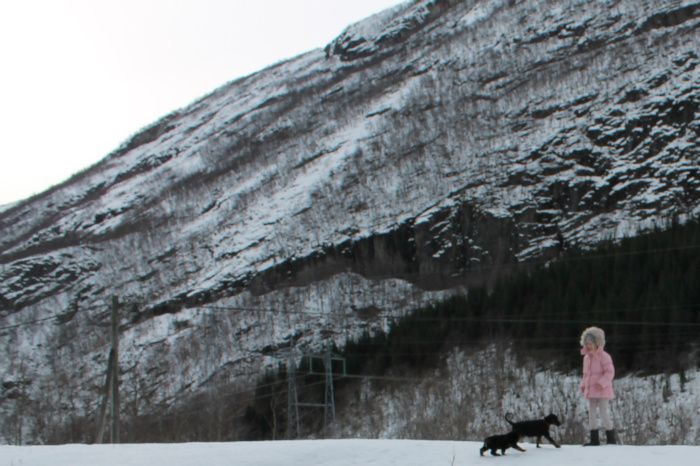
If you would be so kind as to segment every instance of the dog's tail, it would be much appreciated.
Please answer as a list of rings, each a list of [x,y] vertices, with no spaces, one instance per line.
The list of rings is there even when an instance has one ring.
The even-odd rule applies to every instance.
[[[512,420],[511,422],[510,416],[511,418],[511,413],[506,413],[504,417],[505,417],[506,421],[513,426],[514,424]]]

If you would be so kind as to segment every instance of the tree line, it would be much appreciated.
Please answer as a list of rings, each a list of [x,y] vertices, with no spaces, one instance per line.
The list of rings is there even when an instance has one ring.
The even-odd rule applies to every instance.
[[[413,312],[393,325],[389,332],[373,335],[367,334],[334,350],[346,359],[348,373],[375,376],[394,375],[423,376],[443,364],[450,353],[456,350],[470,351],[494,342],[507,344],[518,357],[539,363],[545,368],[566,372],[580,370],[579,337],[585,327],[596,325],[606,329],[608,351],[614,356],[618,375],[680,374],[682,381],[686,370],[696,365],[700,328],[700,221],[693,220],[683,224],[672,222],[645,234],[616,241],[610,240],[589,251],[570,251],[565,257],[502,277],[494,286],[470,289],[466,295],[458,295]],[[256,394],[260,398],[246,409],[245,420],[255,438],[280,438],[285,435],[286,417],[284,410],[287,393],[284,367],[275,374],[270,374],[260,383]],[[320,400],[323,388],[318,375],[307,375],[301,383],[307,396]],[[339,397],[357,390],[357,379],[338,379],[336,388]],[[306,422],[306,432],[319,432],[318,419],[310,415]],[[305,373],[303,363],[298,372]]]
[[[467,347],[496,339],[509,341],[521,353],[541,357],[543,361],[555,361],[563,372],[580,366],[579,336],[585,327],[596,324],[607,332],[607,349],[614,357],[619,373],[661,373],[682,371],[691,364],[690,355],[697,351],[700,334],[700,237],[700,221],[694,220],[684,224],[674,223],[646,234],[617,241],[608,241],[591,251],[572,252],[562,259],[505,276],[490,289],[485,287],[470,289],[468,294],[454,297],[415,312],[395,325],[388,334],[364,337],[347,345],[343,351],[353,372],[382,373],[399,366],[414,368],[431,367],[439,361],[440,355],[456,347]]]

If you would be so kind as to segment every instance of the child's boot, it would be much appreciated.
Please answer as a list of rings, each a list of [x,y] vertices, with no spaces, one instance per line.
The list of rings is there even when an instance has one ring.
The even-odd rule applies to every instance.
[[[617,444],[616,431],[613,429],[609,430],[606,430],[606,440],[607,444]]]
[[[599,431],[597,430],[591,430],[590,433],[590,442],[586,443],[583,445],[584,447],[589,446],[599,446],[600,444],[599,435]]]

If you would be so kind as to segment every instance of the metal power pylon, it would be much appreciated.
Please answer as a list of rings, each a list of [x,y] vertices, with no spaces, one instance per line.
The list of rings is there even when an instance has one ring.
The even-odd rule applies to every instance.
[[[329,347],[322,355],[314,354],[298,355],[302,358],[307,358],[309,366],[309,375],[325,375],[325,386],[323,403],[299,402],[298,398],[296,356],[294,349],[290,350],[287,360],[288,396],[287,438],[294,438],[300,436],[299,413],[299,408],[324,408],[324,434],[328,434],[330,425],[335,421],[334,373],[333,362],[340,362],[342,369],[337,375],[346,375],[346,364],[345,359],[337,355],[332,354]],[[317,372],[314,367],[314,361],[321,360],[323,364],[323,372]]]

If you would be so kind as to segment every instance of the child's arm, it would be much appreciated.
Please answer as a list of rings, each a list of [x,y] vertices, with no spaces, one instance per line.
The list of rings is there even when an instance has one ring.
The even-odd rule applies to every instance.
[[[612,358],[608,353],[604,353],[603,357],[602,362],[603,375],[598,382],[604,389],[611,385],[615,374],[614,364],[613,363]]]

